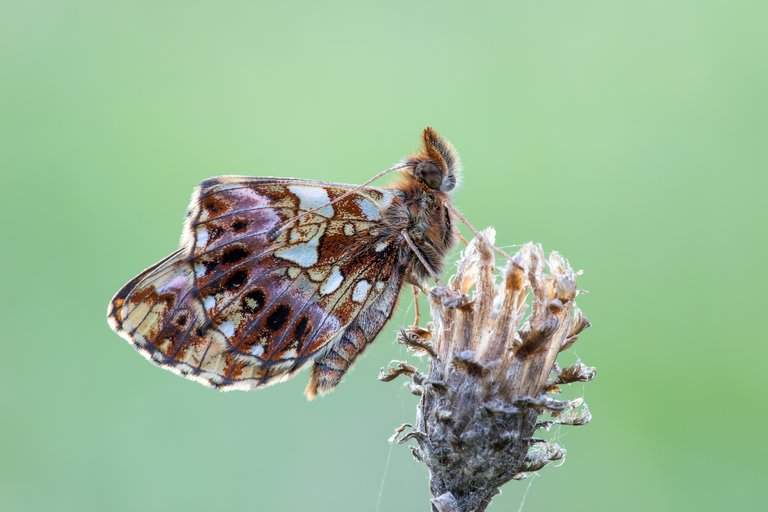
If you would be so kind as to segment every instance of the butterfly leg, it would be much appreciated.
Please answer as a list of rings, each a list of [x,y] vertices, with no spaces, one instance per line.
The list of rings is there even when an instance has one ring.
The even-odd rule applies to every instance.
[[[412,250],[417,257],[420,262],[424,267],[427,271],[430,276],[434,279],[437,284],[442,286],[443,284],[436,272],[432,268],[426,260],[420,250],[415,244],[407,230],[402,230],[401,234],[411,250]]]
[[[413,327],[418,327],[420,319],[419,291],[416,285],[412,285],[413,294],[415,309],[415,318],[413,323]]]

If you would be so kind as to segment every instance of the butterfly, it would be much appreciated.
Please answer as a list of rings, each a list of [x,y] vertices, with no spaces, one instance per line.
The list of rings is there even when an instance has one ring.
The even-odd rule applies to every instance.
[[[439,272],[457,236],[449,196],[459,177],[461,163],[453,145],[429,127],[422,132],[422,149],[379,175],[396,170],[400,175],[393,185],[384,188],[288,178],[225,176],[208,179],[195,189],[187,214],[179,249],[138,275],[119,290],[108,306],[109,325],[150,361],[181,376],[221,390],[258,388],[284,380],[312,365],[306,393],[309,399],[334,389],[353,362],[375,338],[392,315],[402,287],[408,283],[421,287]]]

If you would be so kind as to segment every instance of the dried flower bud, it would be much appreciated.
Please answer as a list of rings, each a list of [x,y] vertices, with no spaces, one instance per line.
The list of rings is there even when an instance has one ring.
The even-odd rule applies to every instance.
[[[560,401],[552,397],[566,383],[591,381],[596,370],[578,362],[560,371],[554,363],[558,353],[571,346],[590,324],[573,300],[579,295],[574,272],[564,257],[554,251],[546,259],[541,246],[529,243],[513,256],[500,277],[496,271],[493,245],[495,234],[490,228],[478,234],[465,250],[448,285],[432,289],[430,293],[431,322],[429,330],[414,328],[402,330],[397,339],[412,350],[430,355],[430,370],[426,377],[404,362],[381,374],[382,380],[391,380],[400,375],[412,376],[420,394],[416,427],[397,441],[415,440],[414,456],[429,468],[433,512],[483,512],[504,482],[523,478],[527,472],[537,471],[553,460],[561,460],[566,454],[562,447],[533,438],[536,429],[548,429],[552,424],[581,425],[590,422],[591,414],[582,400]],[[540,414],[550,414],[554,420],[539,421]],[[394,439],[406,428],[401,427]]]

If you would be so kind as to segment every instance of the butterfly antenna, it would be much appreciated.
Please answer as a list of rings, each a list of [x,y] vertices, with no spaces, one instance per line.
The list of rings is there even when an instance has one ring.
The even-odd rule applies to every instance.
[[[286,227],[297,220],[305,216],[332,205],[351,195],[360,189],[368,185],[387,174],[391,172],[405,168],[410,165],[402,162],[380,172],[364,183],[355,187],[329,202],[320,206],[305,211],[285,221],[273,229],[271,236],[273,239],[278,234]]]
[[[445,203],[445,205],[451,212],[454,215],[463,223],[468,227],[475,237],[479,236],[478,230],[467,220],[465,216],[449,203]],[[498,254],[510,261],[513,259],[508,253],[499,248],[492,244],[492,249]]]
[[[463,235],[457,230],[455,230],[455,232],[457,236],[464,245],[468,247],[469,243]]]

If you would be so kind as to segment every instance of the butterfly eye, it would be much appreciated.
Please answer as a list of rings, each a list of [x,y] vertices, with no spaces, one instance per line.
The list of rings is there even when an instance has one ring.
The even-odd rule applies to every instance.
[[[423,161],[418,163],[414,171],[415,176],[431,189],[436,190],[440,188],[443,177],[443,173],[435,163],[431,161]]]

